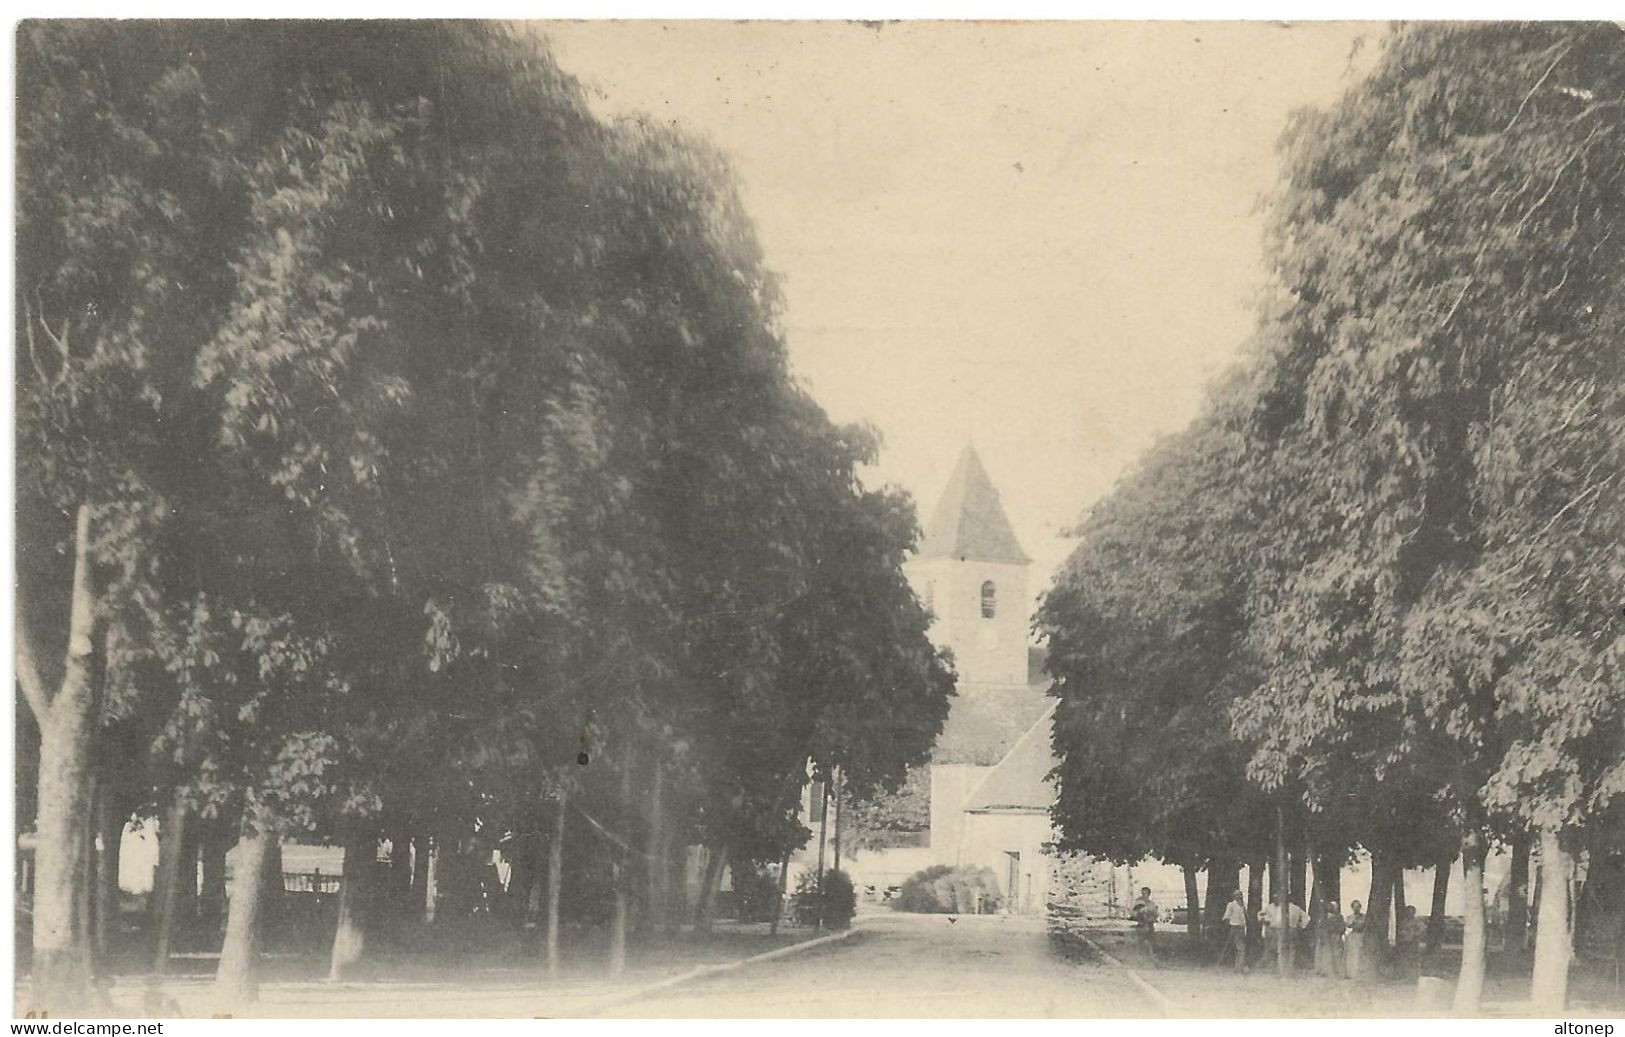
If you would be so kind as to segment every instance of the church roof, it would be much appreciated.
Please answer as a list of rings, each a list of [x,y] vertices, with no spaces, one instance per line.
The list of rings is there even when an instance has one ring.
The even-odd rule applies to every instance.
[[[967,445],[961,454],[927,529],[920,551],[921,558],[947,557],[1024,564],[1030,561],[1021,548],[1000,502],[999,495],[972,445]]]
[[[1055,800],[1055,791],[1048,778],[1056,763],[1052,750],[1051,718],[1058,703],[1052,700],[1046,709],[967,799],[964,809],[970,811],[1021,810],[1048,811]]]
[[[951,705],[944,727],[935,744],[932,757],[933,763],[993,766],[1003,760],[1029,729],[1053,704],[1041,686],[976,685],[961,683]]]

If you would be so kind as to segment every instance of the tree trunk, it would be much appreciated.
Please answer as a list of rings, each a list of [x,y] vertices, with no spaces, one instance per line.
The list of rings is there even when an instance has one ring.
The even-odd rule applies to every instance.
[[[1284,882],[1289,880],[1289,868],[1284,826],[1284,812],[1277,807],[1276,852],[1277,873],[1283,880],[1283,885],[1272,891],[1272,900],[1276,890],[1281,893],[1276,929],[1271,938],[1277,941],[1277,972],[1284,977],[1290,975],[1293,965],[1294,934],[1289,925],[1291,889],[1285,886]]]
[[[35,646],[27,628],[28,616],[21,583],[17,584],[15,606],[17,679],[40,727],[33,917],[32,1010],[63,1016],[74,1014],[88,996],[90,960],[80,916],[87,880],[84,850],[92,823],[89,807],[89,768],[95,704],[92,672],[95,601],[89,570],[90,507],[83,504],[77,509],[69,622],[62,677],[54,695],[47,696],[38,674]]]
[[[181,850],[181,857],[177,875],[178,881],[174,928],[172,936],[172,948],[178,952],[193,949],[195,939],[199,889],[198,884],[199,870],[198,865],[201,839],[196,818],[189,817]]]
[[[669,881],[668,891],[667,932],[673,934],[679,932],[683,923],[690,919],[689,881],[688,876],[689,847],[676,845],[668,833],[666,844]]]
[[[181,889],[189,811],[178,793],[165,815],[159,831],[159,864],[158,883],[155,889],[156,912],[153,954],[153,972],[160,978],[167,973],[169,957],[177,929],[177,916],[181,898]]]
[[[649,805],[650,822],[645,845],[647,860],[646,872],[647,886],[646,892],[647,904],[640,931],[653,932],[665,924],[667,913],[667,895],[668,872],[666,848],[666,829],[663,798],[664,769],[658,758],[652,765]]]
[[[613,891],[612,911],[608,955],[608,973],[616,977],[624,974],[626,966],[626,952],[628,901],[627,888],[629,876],[623,861],[618,857],[611,862],[610,879]]]
[[[528,835],[515,835],[504,855],[510,865],[505,891],[505,918],[518,923],[526,922],[525,909],[537,870]]]
[[[98,777],[93,771],[89,779],[90,791],[88,799],[91,822],[85,826],[85,837],[80,846],[82,857],[81,867],[84,880],[80,885],[77,917],[80,943],[86,948],[91,977],[97,976],[101,961],[94,952],[98,928],[95,912],[95,891],[99,885],[95,845],[99,824],[97,820],[104,796],[100,793]]]
[[[329,981],[345,979],[362,960],[365,950],[367,917],[377,850],[377,838],[357,835],[345,846],[337,923],[330,958]]]
[[[1591,848],[1587,855],[1589,862],[1583,882],[1576,884],[1573,890],[1571,937],[1570,947],[1578,948],[1609,939],[1608,928],[1619,905],[1625,905],[1625,854],[1608,854],[1600,843]],[[1625,940],[1625,932],[1618,932],[1620,939]]]
[[[1201,907],[1199,895],[1198,878],[1199,869],[1193,864],[1187,864],[1183,868],[1187,913],[1187,931],[1192,938],[1199,938],[1202,930]]]
[[[540,924],[545,896],[546,870],[541,864],[542,855],[538,846],[533,848],[534,853],[525,890],[526,897],[523,918],[523,925],[527,930],[535,928]]]
[[[430,887],[430,865],[432,853],[431,838],[426,834],[417,834],[413,841],[411,891],[406,915],[413,922],[422,923],[427,919]]]
[[[448,842],[443,833],[432,837],[426,863],[423,920],[425,924],[431,924],[435,921],[442,897],[445,883],[445,872],[449,861]]]
[[[1484,905],[1484,871],[1485,849],[1482,837],[1477,831],[1470,831],[1463,836],[1461,851],[1463,874],[1464,920],[1462,957],[1453,1002],[1453,1010],[1456,1015],[1469,1016],[1478,1014],[1484,984],[1486,953],[1486,925]],[[1436,906],[1439,900],[1436,883]]]
[[[126,819],[124,811],[120,809],[112,790],[108,788],[100,798],[98,809],[98,827],[100,847],[96,870],[95,928],[95,953],[98,961],[106,962],[121,920],[121,903],[119,879],[123,831]]]
[[[713,910],[722,872],[726,864],[727,854],[727,847],[714,847],[709,854],[695,915],[695,930],[702,932],[711,931]]]
[[[1260,924],[1258,918],[1264,904],[1263,894],[1266,865],[1262,858],[1248,863],[1247,909],[1247,929],[1249,946],[1256,945],[1260,937]]]
[[[788,852],[781,860],[777,884],[777,889],[774,913],[770,923],[770,935],[777,935],[784,910],[787,893],[787,876],[789,861]]]
[[[414,877],[411,849],[412,841],[410,831],[404,823],[397,823],[391,830],[388,837],[390,842],[389,865],[389,885],[387,897],[392,913],[398,911],[410,900]]]
[[[226,1005],[246,1004],[258,999],[258,959],[268,870],[274,865],[277,840],[273,834],[248,833],[240,843],[239,858],[233,879],[226,931],[217,970],[216,993]]]
[[[1407,906],[1404,882],[1404,868],[1394,868],[1393,877],[1393,914],[1395,933],[1397,937],[1397,928],[1402,922],[1405,916]]]
[[[624,974],[626,963],[626,949],[630,892],[632,877],[629,841],[610,847],[611,862],[612,913],[608,957],[608,972],[614,976]],[[629,756],[620,763],[620,802],[623,819],[630,822],[633,812],[631,779],[632,773],[632,762]],[[621,827],[630,840],[630,823]]]
[[[1323,902],[1338,904],[1340,909],[1344,907],[1341,889],[1341,868],[1344,858],[1339,854],[1323,854],[1315,859],[1314,866],[1315,882]]]
[[[1531,839],[1527,832],[1519,832],[1511,839],[1511,857],[1509,879],[1509,903],[1504,942],[1506,950],[1519,954],[1527,952],[1527,937],[1529,910],[1529,871]]]
[[[226,855],[229,848],[227,836],[228,828],[225,822],[217,817],[204,824],[200,840],[200,847],[202,879],[199,900],[199,916],[206,949],[213,950],[218,946],[226,910]]]
[[[1367,920],[1360,958],[1362,978],[1375,982],[1380,978],[1381,967],[1388,961],[1389,935],[1394,887],[1394,870],[1386,853],[1373,851],[1371,857],[1371,885],[1367,906]]]
[[[1323,906],[1327,900],[1323,887],[1323,870],[1319,863],[1319,858],[1315,856],[1311,847],[1305,854],[1309,866],[1305,874],[1307,901],[1305,905],[1311,919],[1312,926],[1320,918]]]
[[[548,844],[547,887],[547,898],[544,942],[546,967],[549,977],[557,977],[560,969],[559,929],[560,913],[560,898],[562,886],[563,850],[566,827],[567,805],[567,792],[561,788],[557,796],[554,830]]]
[[[1445,918],[1446,903],[1451,872],[1456,854],[1451,853],[1436,864],[1430,915],[1426,930],[1426,946],[1430,953],[1436,952],[1442,943]]]
[[[268,851],[269,857],[263,876],[265,901],[262,905],[262,912],[266,912],[277,907],[277,903],[285,892],[284,858],[279,838],[271,838]]]
[[[1569,904],[1572,861],[1560,843],[1557,829],[1543,829],[1540,834],[1540,876],[1536,939],[1532,981],[1532,998],[1538,1015],[1557,1016],[1565,1010],[1571,947]]]

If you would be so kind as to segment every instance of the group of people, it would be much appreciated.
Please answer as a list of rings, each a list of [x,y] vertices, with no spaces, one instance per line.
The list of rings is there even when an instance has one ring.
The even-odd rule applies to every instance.
[[[1289,966],[1334,978],[1359,977],[1368,921],[1360,900],[1351,901],[1351,912],[1346,918],[1335,901],[1322,902],[1312,914],[1292,900],[1283,904],[1279,893],[1256,915],[1263,934],[1263,953],[1258,963],[1278,967],[1281,955],[1290,955]],[[1236,890],[1221,917],[1223,938],[1219,946],[1218,963],[1231,962],[1238,973],[1251,968],[1248,934],[1248,914],[1243,892]],[[1395,930],[1395,952],[1402,970],[1419,975],[1427,931],[1414,906],[1407,906]],[[1143,887],[1130,912],[1141,949],[1152,965],[1159,965],[1155,942],[1155,927],[1160,911],[1148,887]]]

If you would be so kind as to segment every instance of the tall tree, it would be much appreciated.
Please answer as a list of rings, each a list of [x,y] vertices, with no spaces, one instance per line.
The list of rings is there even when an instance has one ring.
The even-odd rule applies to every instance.
[[[1608,777],[1620,758],[1613,728],[1620,616],[1597,603],[1618,597],[1617,529],[1610,525],[1619,461],[1618,351],[1605,345],[1613,319],[1606,287],[1618,279],[1618,114],[1606,99],[1619,91],[1619,29],[1601,25],[1406,26],[1391,37],[1375,72],[1326,113],[1305,113],[1285,140],[1289,171],[1276,204],[1275,264],[1284,295],[1268,322],[1259,359],[1266,386],[1260,413],[1276,475],[1291,479],[1282,518],[1307,544],[1273,582],[1258,640],[1275,676],[1239,715],[1244,730],[1259,736],[1283,713],[1314,724],[1268,750],[1309,761],[1354,747],[1360,774],[1384,775],[1416,817],[1439,811],[1475,861],[1489,838],[1531,825],[1548,831],[1557,854],[1613,794]],[[1480,978],[1463,976],[1461,1009],[1472,1010]],[[1556,778],[1568,789],[1552,798],[1535,790]]]
[[[1253,676],[1241,642],[1252,540],[1233,482],[1236,441],[1221,393],[1212,415],[1182,435],[1164,441],[1089,514],[1077,531],[1080,542],[1041,605],[1038,622],[1049,643],[1048,666],[1060,704],[1055,714],[1058,796],[1054,812],[1065,846],[1128,864],[1151,854],[1196,871],[1211,864],[1226,870],[1263,852],[1273,816],[1269,803],[1246,779],[1246,749],[1232,738],[1225,710],[1231,696]],[[1171,759],[1168,745],[1183,747]]]
[[[83,1002],[87,961],[74,905],[83,901],[82,845],[89,839],[88,775],[94,736],[110,697],[130,689],[105,664],[120,661],[105,641],[114,624],[155,609],[161,558],[154,545],[160,527],[184,506],[191,473],[176,460],[196,456],[197,430],[188,408],[190,363],[222,305],[239,193],[226,140],[215,124],[201,78],[181,61],[177,36],[152,25],[36,21],[18,35],[17,271],[15,305],[18,476],[17,637],[19,685],[42,730],[35,924],[35,1006],[61,1013]],[[115,679],[97,684],[97,664]]]

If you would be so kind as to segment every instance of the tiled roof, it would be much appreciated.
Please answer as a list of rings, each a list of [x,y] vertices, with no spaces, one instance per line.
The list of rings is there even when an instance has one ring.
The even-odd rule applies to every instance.
[[[1046,695],[1043,686],[978,685],[962,682],[952,703],[944,728],[937,740],[932,761],[941,764],[972,764],[990,766],[1000,763],[1040,715],[1046,715],[1051,701]]]
[[[922,558],[947,557],[1024,564],[1030,561],[1021,548],[1000,502],[999,495],[972,445],[967,445],[959,459],[927,528],[920,552]]]
[[[1055,799],[1055,790],[1048,778],[1056,763],[1052,751],[1051,718],[1058,703],[1051,700],[1040,716],[1021,737],[1010,751],[966,800],[966,811],[1011,810],[1049,810]]]

